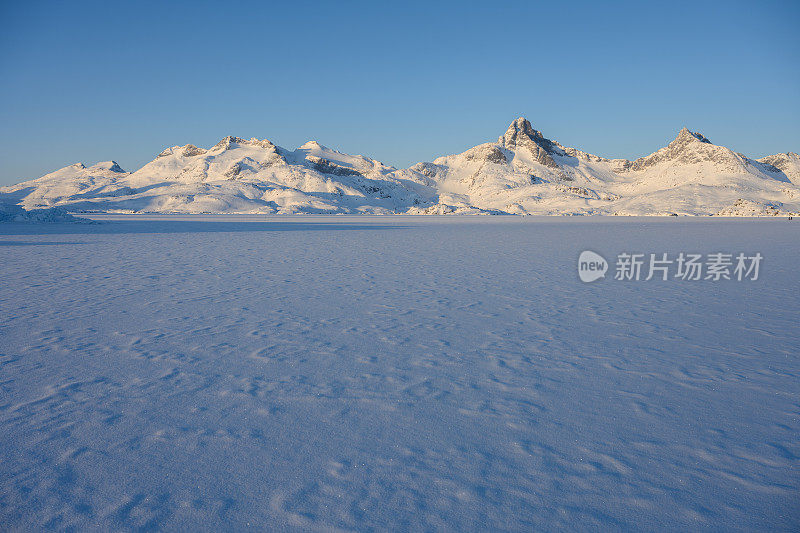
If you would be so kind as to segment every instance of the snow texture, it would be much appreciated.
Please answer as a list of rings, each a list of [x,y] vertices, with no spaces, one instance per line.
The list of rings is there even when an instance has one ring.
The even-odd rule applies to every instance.
[[[783,219],[519,217],[335,217],[193,216],[107,217],[105,224],[0,224],[0,307],[0,522],[4,530],[431,530],[797,530],[800,525],[800,443],[798,222]],[[576,270],[577,255],[588,248],[610,258],[621,252],[761,252],[764,260],[758,281],[579,282]]]
[[[73,216],[63,208],[25,209],[16,205],[11,205],[0,203],[0,223],[10,223],[14,222],[33,223],[79,222],[89,222],[89,220]]]
[[[683,128],[668,146],[635,161],[603,158],[548,139],[520,116],[496,142],[482,144],[457,155],[446,156],[399,170],[367,157],[344,154],[312,140],[292,152],[266,140],[226,137],[208,150],[191,145],[169,147],[141,169],[128,174],[113,160],[87,167],[79,163],[17,185],[0,188],[0,199],[29,208],[60,206],[75,212],[133,213],[362,214],[412,214],[681,215],[770,216],[800,213],[800,156],[791,152],[755,160],[713,143],[702,134]]]

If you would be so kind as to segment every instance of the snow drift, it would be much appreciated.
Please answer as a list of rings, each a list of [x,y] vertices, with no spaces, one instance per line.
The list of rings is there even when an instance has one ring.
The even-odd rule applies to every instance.
[[[63,208],[56,208],[36,209],[28,210],[16,205],[9,205],[0,203],[0,223],[14,222],[37,223],[70,222],[90,222],[89,220],[73,216]]]

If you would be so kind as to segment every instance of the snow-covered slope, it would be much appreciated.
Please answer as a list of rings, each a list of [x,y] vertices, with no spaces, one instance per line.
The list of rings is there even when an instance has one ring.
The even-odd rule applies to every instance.
[[[793,152],[776,154],[757,160],[767,166],[766,171],[773,173],[782,174],[786,176],[793,184],[800,185],[800,155]]]
[[[293,151],[283,149],[266,140],[226,137],[208,150],[189,145],[170,147],[136,172],[126,173],[115,164],[100,164],[87,168],[80,164],[70,166],[35,180],[0,189],[1,193],[13,197],[24,206],[33,207],[60,205],[79,211],[209,213],[392,213],[405,211],[408,207],[435,198],[435,193],[424,176],[412,173],[396,178],[392,175],[396,169],[369,158],[344,154],[312,141]]]
[[[516,213],[545,214],[610,214],[655,215],[671,214],[712,215],[726,209],[733,216],[733,206],[741,199],[766,207],[774,207],[769,213],[800,211],[800,190],[788,175],[793,172],[799,176],[796,154],[771,155],[782,167],[768,162],[751,160],[724,147],[714,145],[699,133],[693,133],[684,128],[669,145],[646,157],[631,161],[619,159],[611,160],[561,145],[546,138],[524,118],[518,118],[496,142],[479,145],[461,154],[439,158],[432,163],[422,163],[411,168],[437,181],[440,191],[439,204]]]
[[[461,213],[659,215],[670,214],[747,216],[756,213],[768,215],[800,212],[800,158],[796,153],[779,154],[755,160],[713,143],[702,135],[684,128],[668,146],[638,160],[609,159],[564,146],[546,138],[523,117],[516,119],[496,142],[481,144],[466,151],[398,170],[370,158],[339,153],[312,140],[291,152],[266,140],[227,137],[207,150],[190,145],[170,147],[136,172],[126,173],[113,161],[86,167],[78,163],[38,179],[0,189],[3,197],[27,207],[60,206],[76,211],[194,213],[394,213],[427,214]]]
[[[40,178],[24,182],[13,186],[0,188],[1,195],[0,200],[20,202],[26,208],[40,208],[58,205],[71,207],[76,203],[86,199],[92,199],[101,202],[114,195],[124,195],[131,192],[119,186],[120,179],[129,176],[115,161],[107,161],[87,167],[80,162],[45,175]]]

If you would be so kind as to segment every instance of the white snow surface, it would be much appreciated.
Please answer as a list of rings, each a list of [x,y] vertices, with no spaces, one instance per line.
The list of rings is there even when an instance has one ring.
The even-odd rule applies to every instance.
[[[800,365],[798,248],[800,223],[783,219],[547,217],[385,217],[145,216],[104,216],[104,224],[0,224],[0,425],[0,522],[5,530],[453,530],[797,530],[800,525]],[[621,252],[761,252],[764,259],[759,281],[579,282],[576,271],[577,255],[587,248],[611,258]]]
[[[603,158],[547,139],[520,116],[496,142],[482,144],[457,155],[447,156],[399,170],[367,157],[345,154],[311,141],[294,150],[284,149],[267,140],[226,137],[208,150],[191,145],[169,147],[141,169],[127,174],[113,160],[88,167],[78,163],[33,180],[0,189],[0,198],[29,208],[59,206],[75,211],[118,213],[376,214],[459,214],[620,215],[683,215],[770,216],[800,213],[800,156],[791,152],[755,160],[713,143],[704,136],[684,128],[668,146],[635,161]]]
[[[89,220],[74,216],[64,209],[60,208],[25,209],[17,205],[13,205],[5,204],[0,202],[0,223],[17,223],[22,222],[26,223],[89,222]]]

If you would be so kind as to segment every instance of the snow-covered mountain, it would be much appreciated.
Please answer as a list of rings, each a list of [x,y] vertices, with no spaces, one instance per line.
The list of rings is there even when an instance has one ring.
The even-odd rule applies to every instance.
[[[525,119],[521,118],[513,122],[504,135],[495,143],[482,144],[463,153],[416,165],[412,170],[425,174],[438,184],[439,204],[462,208],[469,207],[513,213],[548,214],[589,214],[654,215],[675,214],[712,215],[726,209],[732,215],[739,199],[764,208],[766,214],[800,210],[799,182],[790,177],[800,174],[796,154],[780,154],[757,162],[723,147],[714,145],[700,134],[683,129],[669,145],[648,156],[636,160],[608,159],[567,147],[546,138]],[[447,211],[440,205],[428,211]]]
[[[292,151],[265,140],[226,137],[208,150],[191,145],[170,147],[140,169],[127,174],[113,160],[88,167],[78,163],[19,185],[0,188],[0,197],[28,208],[60,206],[72,211],[195,213],[393,213],[426,214],[462,213],[663,215],[668,214],[746,216],[800,213],[800,156],[794,153],[778,154],[755,160],[710,142],[706,137],[684,128],[668,146],[638,160],[609,159],[564,146],[545,137],[524,118],[518,118],[497,141],[478,145],[460,154],[443,157],[400,170],[366,157],[344,154],[311,141]]]
[[[185,144],[166,149],[152,161],[133,173],[124,172],[115,162],[101,163],[87,168],[80,164],[70,166],[35,180],[0,189],[0,193],[12,196],[25,207],[63,206],[75,211],[206,213],[392,213],[405,211],[409,206],[426,201],[436,196],[429,180],[421,175],[419,182],[411,182],[409,178],[398,179],[393,176],[395,169],[368,158],[343,154],[312,141],[293,151],[283,149],[266,140],[226,137],[208,150]]]

